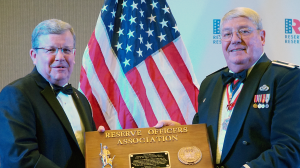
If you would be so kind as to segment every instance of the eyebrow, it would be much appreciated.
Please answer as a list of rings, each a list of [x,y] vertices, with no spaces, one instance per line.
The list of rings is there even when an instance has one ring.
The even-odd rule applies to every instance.
[[[237,30],[244,28],[253,28],[251,27],[246,25],[242,25],[238,27]],[[233,29],[234,28],[226,28],[222,29],[222,31],[229,31]]]

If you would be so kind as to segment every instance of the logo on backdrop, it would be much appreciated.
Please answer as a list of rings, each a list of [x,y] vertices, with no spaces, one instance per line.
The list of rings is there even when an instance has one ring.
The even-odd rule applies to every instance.
[[[220,27],[220,19],[213,19],[213,44],[221,44],[221,40]]]
[[[285,43],[290,44],[300,44],[300,21],[296,19],[285,19]],[[294,27],[293,25],[294,22]]]

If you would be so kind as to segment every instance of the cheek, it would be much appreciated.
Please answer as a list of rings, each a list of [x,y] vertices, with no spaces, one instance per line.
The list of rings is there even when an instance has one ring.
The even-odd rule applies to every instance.
[[[230,42],[224,42],[222,41],[221,45],[222,43],[222,49],[223,51],[227,51],[227,49],[230,44]]]

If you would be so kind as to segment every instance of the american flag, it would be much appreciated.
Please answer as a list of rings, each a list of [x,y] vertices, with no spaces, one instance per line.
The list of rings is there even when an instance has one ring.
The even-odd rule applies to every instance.
[[[88,99],[91,105],[96,126],[102,125],[107,130],[153,127],[159,120],[171,120],[176,121],[182,124],[191,124],[193,117],[197,111],[198,83],[195,76],[190,59],[179,32],[176,23],[169,7],[165,0],[106,0],[100,12],[95,29],[91,36],[90,40],[83,55],[81,72],[80,77],[79,89]]]

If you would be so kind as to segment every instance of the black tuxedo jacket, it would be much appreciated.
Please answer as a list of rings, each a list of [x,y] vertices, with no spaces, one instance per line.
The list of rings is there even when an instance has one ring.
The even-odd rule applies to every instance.
[[[13,82],[5,87],[0,94],[0,167],[7,167],[12,168],[17,167],[56,168],[60,167],[85,168],[85,160],[83,155],[80,150],[79,146],[68,119],[64,111],[56,97],[49,83],[37,72],[36,67],[32,72],[26,76]],[[85,128],[85,131],[94,131],[95,127],[90,106],[84,95],[74,88],[74,92],[72,96],[75,104]]]
[[[291,68],[273,64],[264,54],[256,64],[245,81],[231,117],[226,134],[221,159],[221,166],[229,168],[239,168],[246,163],[252,168],[298,168],[300,165],[300,70],[296,68]],[[198,100],[198,112],[194,118],[193,123],[206,123],[208,131],[213,158],[215,164],[217,146],[218,124],[221,100],[224,88],[222,82],[221,71],[228,71],[228,67],[223,69],[206,77],[201,85]],[[269,108],[253,108],[254,96],[260,94],[270,94]],[[269,86],[268,90],[259,89],[264,85]]]

